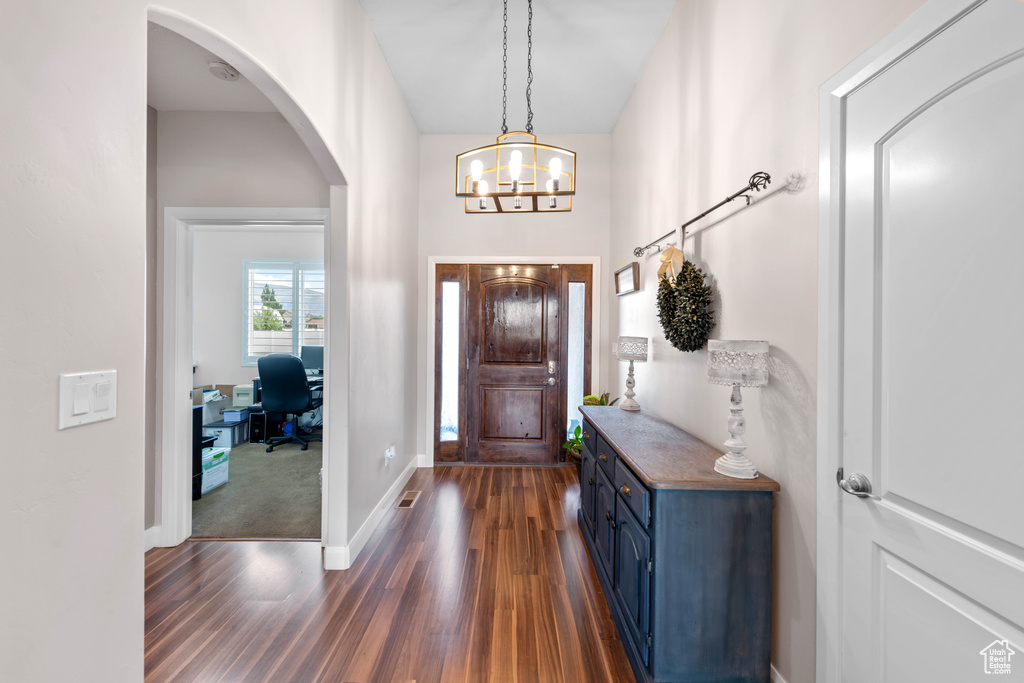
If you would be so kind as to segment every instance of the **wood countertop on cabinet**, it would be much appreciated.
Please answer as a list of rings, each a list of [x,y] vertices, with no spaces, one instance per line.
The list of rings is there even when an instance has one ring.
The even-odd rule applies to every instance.
[[[606,441],[648,487],[653,489],[747,491],[780,491],[779,483],[761,474],[754,479],[740,479],[726,476],[714,471],[714,463],[723,453],[679,428],[646,411],[630,412],[615,406],[581,406],[580,411]]]

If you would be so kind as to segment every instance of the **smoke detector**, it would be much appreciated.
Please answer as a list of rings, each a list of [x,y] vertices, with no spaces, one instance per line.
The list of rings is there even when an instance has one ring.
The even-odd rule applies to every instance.
[[[218,78],[227,81],[234,81],[238,80],[240,73],[228,63],[218,60],[213,60],[208,63],[208,67],[211,73]]]

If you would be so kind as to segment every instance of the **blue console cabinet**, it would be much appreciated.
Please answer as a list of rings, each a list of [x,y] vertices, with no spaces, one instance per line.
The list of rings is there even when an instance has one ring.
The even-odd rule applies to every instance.
[[[713,464],[722,453],[648,412],[624,412],[617,407],[583,406],[584,449],[582,454],[580,528],[638,682],[763,683],[769,681],[770,657],[773,493],[779,490],[778,483],[762,475],[752,480],[731,479],[714,471]]]

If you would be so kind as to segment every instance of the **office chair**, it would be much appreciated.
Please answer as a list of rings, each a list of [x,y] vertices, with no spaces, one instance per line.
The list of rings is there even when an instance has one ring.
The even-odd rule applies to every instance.
[[[322,435],[299,436],[297,420],[299,415],[322,405],[322,397],[313,398],[313,389],[307,381],[306,371],[300,358],[289,354],[271,354],[258,358],[258,370],[262,388],[262,405],[265,412],[273,412],[291,415],[292,432],[291,436],[268,438],[266,452],[272,452],[275,446],[294,441],[301,444],[301,450],[308,450],[308,441],[315,440],[322,441]]]

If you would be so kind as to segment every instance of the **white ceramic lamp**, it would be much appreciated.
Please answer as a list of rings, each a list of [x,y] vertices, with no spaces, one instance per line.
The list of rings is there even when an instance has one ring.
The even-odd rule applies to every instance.
[[[752,479],[757,477],[757,469],[743,452],[748,447],[742,438],[745,428],[740,387],[764,387],[768,382],[769,343],[764,341],[711,340],[708,343],[708,382],[712,384],[729,385],[733,386],[728,427],[730,438],[724,443],[729,451],[715,462],[715,470],[722,474],[736,478]]]
[[[645,337],[619,336],[617,359],[622,362],[629,361],[628,379],[626,383],[627,389],[625,393],[626,398],[618,405],[621,409],[629,411],[640,411],[640,406],[634,399],[635,394],[633,390],[635,385],[634,376],[634,362],[646,362],[648,358],[648,339]]]

